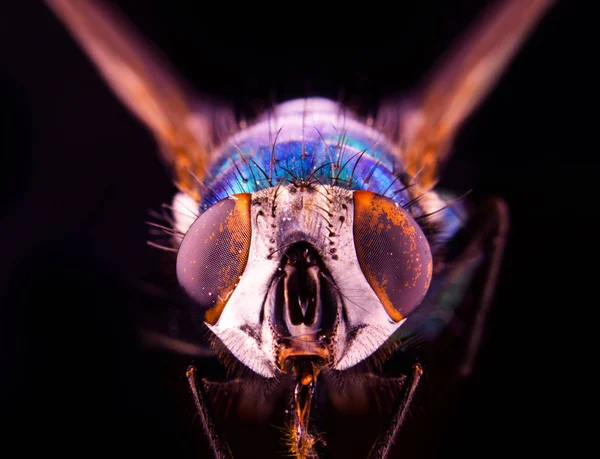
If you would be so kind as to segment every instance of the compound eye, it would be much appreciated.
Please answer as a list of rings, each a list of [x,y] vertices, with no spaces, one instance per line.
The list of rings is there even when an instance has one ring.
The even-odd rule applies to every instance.
[[[216,324],[230,296],[236,287],[247,263],[251,239],[251,216],[250,212],[251,194],[245,193],[232,196],[215,204],[202,214],[191,226],[181,242],[177,257],[176,270],[179,283],[184,290],[205,313],[204,320],[211,324]]]
[[[394,321],[398,322],[407,317],[422,301],[429,287],[432,274],[432,257],[429,244],[420,227],[407,211],[394,201],[369,191],[360,190],[354,192],[354,220],[353,227],[355,250],[362,272],[389,315]]]

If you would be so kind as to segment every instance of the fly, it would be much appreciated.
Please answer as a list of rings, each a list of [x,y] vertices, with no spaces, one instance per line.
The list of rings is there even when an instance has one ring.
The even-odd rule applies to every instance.
[[[418,343],[435,340],[451,321],[467,287],[477,292],[476,312],[460,354],[457,376],[463,378],[471,373],[495,287],[508,226],[508,211],[503,201],[494,199],[470,205],[435,188],[459,128],[486,96],[552,0],[507,0],[498,2],[472,28],[410,100],[382,104],[375,118],[366,118],[329,99],[313,98],[285,101],[248,124],[238,122],[231,107],[192,97],[177,77],[109,7],[95,1],[47,0],[119,98],[152,131],[179,191],[173,199],[167,227],[156,225],[168,236],[166,250],[176,253],[174,270],[198,334],[209,333],[212,348],[236,377],[227,382],[202,379],[202,366],[190,366],[186,376],[214,458],[234,457],[216,419],[215,393],[239,394],[239,400],[250,400],[264,412],[282,414],[287,454],[302,459],[329,454],[327,435],[318,412],[325,394],[333,406],[341,409],[381,394],[381,387],[390,393],[386,421],[367,454],[369,458],[388,458],[425,368],[415,360],[408,370],[390,375],[380,371],[384,363],[408,353]],[[191,352],[180,339],[156,338],[163,345],[177,351]]]

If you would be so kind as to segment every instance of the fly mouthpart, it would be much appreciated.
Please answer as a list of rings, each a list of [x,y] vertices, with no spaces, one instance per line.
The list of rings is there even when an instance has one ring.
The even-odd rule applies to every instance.
[[[310,457],[316,457],[314,447],[319,443],[324,443],[323,439],[313,434],[309,430],[310,412],[316,385],[317,378],[322,368],[322,361],[314,357],[298,356],[290,360],[291,371],[295,377],[295,384],[292,396],[290,414],[291,414],[290,425],[292,445],[292,450],[297,457],[307,458]]]
[[[338,306],[334,288],[318,250],[309,243],[303,241],[290,245],[282,258],[275,289],[275,300],[272,321],[273,328],[278,335],[277,363],[281,371],[287,373],[291,371],[297,358],[309,358],[319,363],[319,367],[329,365],[332,360],[330,349],[330,343],[337,319]]]
[[[306,384],[314,379],[323,367],[328,366],[331,359],[331,355],[328,348],[322,345],[311,343],[304,343],[300,345],[284,346],[279,347],[277,362],[280,370],[284,373],[288,373],[293,372],[297,377],[299,381],[304,381],[310,374],[299,370],[300,366],[305,364],[302,362],[310,362],[312,368],[316,369],[314,374],[314,378],[310,378]]]

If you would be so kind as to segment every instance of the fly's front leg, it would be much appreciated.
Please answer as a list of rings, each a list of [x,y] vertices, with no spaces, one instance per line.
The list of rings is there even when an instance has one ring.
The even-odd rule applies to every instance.
[[[199,415],[205,432],[215,459],[232,459],[232,454],[227,444],[221,441],[216,431],[212,416],[206,402],[206,393],[202,382],[198,386],[196,375],[197,371],[194,366],[189,366],[186,374],[190,388],[192,392],[197,410]]]
[[[463,360],[459,368],[458,374],[462,377],[468,377],[472,372],[491,307],[494,293],[496,286],[504,253],[509,225],[509,211],[506,203],[502,199],[494,198],[489,201],[484,208],[489,209],[488,217],[479,230],[479,235],[470,245],[473,250],[478,250],[482,247],[488,254],[488,260],[478,308]]]
[[[376,440],[367,459],[386,459],[388,456],[393,445],[398,432],[403,424],[411,402],[418,385],[423,372],[422,366],[417,363],[413,367],[413,372],[410,379],[410,384],[405,391],[404,397],[401,397],[395,410],[393,411],[391,421],[388,427]],[[407,381],[403,378],[396,380],[398,384],[404,385]]]

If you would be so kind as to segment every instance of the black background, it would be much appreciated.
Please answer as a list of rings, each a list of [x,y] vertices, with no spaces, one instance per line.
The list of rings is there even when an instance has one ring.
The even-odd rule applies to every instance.
[[[197,457],[188,421],[192,414],[170,390],[179,386],[185,393],[185,362],[174,363],[164,354],[144,350],[135,342],[137,287],[154,271],[155,253],[146,246],[148,211],[170,200],[174,189],[158,158],[151,136],[115,99],[57,20],[38,1],[4,3],[0,20],[2,142],[1,221],[2,238],[0,342],[1,425],[4,449],[13,441],[22,453],[62,452],[65,456],[122,453],[144,456]],[[458,192],[473,188],[478,194],[501,194],[511,207],[512,225],[505,263],[479,365],[466,394],[438,440],[418,431],[418,441],[440,447],[431,457],[455,453],[471,458],[490,450],[500,453],[533,452],[547,446],[545,437],[535,433],[538,426],[548,427],[561,391],[551,392],[555,375],[546,356],[557,353],[553,319],[563,313],[555,300],[561,287],[552,280],[559,252],[552,254],[561,226],[556,204],[565,197],[564,183],[569,179],[563,142],[574,81],[577,16],[573,3],[561,2],[548,14],[511,65],[496,89],[467,125],[458,140],[444,183]],[[282,4],[263,10],[226,3],[203,6],[198,2],[152,2],[130,0],[118,2],[132,22],[159,47],[181,73],[200,90],[232,102],[246,113],[270,100],[315,95],[361,102],[375,109],[379,100],[412,88],[486,3],[476,0],[401,2],[393,6],[363,4],[326,12],[323,5]]]

